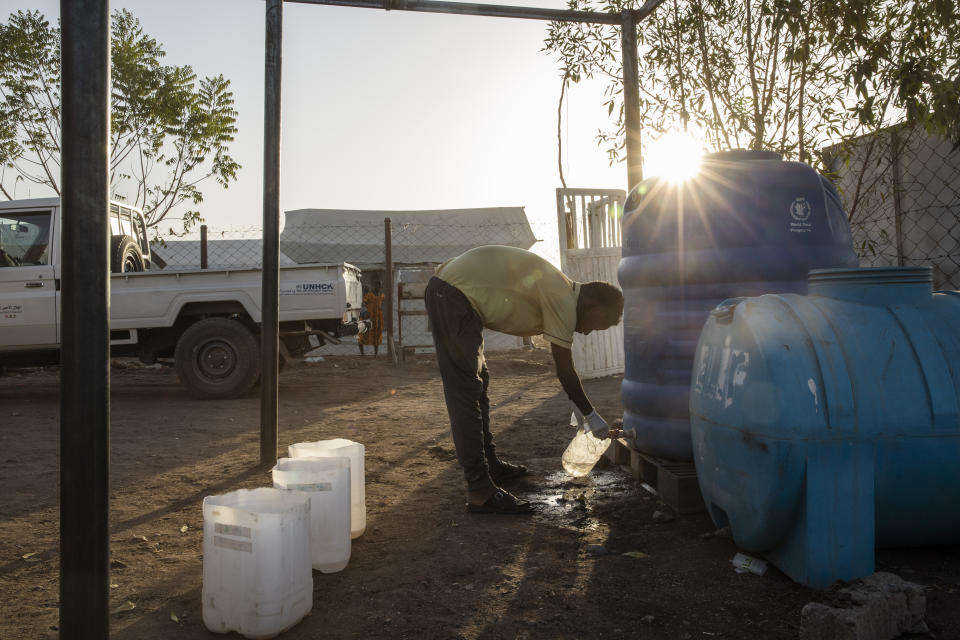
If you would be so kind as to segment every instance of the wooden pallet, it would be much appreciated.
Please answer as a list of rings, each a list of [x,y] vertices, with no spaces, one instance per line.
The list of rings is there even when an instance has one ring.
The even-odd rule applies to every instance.
[[[627,440],[621,439],[613,443],[606,454],[612,463],[625,466],[629,464],[632,473],[635,479],[657,495],[661,500],[678,513],[695,513],[704,511],[705,507],[697,479],[695,465],[691,462],[680,462],[658,458],[632,449]]]

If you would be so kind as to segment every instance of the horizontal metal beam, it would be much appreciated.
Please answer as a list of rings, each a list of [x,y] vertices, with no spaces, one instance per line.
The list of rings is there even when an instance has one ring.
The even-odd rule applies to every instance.
[[[454,14],[570,22],[609,24],[621,25],[623,21],[623,14],[588,11],[577,11],[541,8],[507,6],[435,0],[284,0],[287,2],[361,8]],[[631,11],[635,21],[639,21],[655,9],[664,0],[649,0],[642,8]]]

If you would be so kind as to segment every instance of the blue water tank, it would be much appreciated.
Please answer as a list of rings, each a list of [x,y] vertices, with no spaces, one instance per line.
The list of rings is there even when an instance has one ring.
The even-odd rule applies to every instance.
[[[816,270],[810,274],[809,295],[783,294],[725,301],[712,312],[698,343],[690,396],[690,418],[698,479],[709,512],[718,526],[729,525],[739,548],[764,555],[795,581],[817,588],[874,573],[874,547],[960,543],[960,292],[933,292],[929,267]]]
[[[735,150],[706,157],[696,178],[678,184],[662,179],[645,180],[630,193],[625,206],[622,258],[618,274],[625,300],[624,323],[625,372],[621,390],[625,429],[634,431],[636,448],[653,455],[678,460],[692,460],[688,409],[689,387],[695,345],[710,310],[726,298],[776,292],[806,292],[806,274],[814,267],[857,267],[849,226],[835,188],[806,164],[782,161],[779,153]]]

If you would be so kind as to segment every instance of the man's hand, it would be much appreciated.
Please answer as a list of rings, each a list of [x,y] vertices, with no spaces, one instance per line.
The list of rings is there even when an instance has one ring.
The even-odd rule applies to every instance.
[[[589,431],[596,437],[601,439],[606,438],[610,435],[610,425],[598,414],[596,410],[593,410],[592,412],[584,417],[586,424],[585,430]]]

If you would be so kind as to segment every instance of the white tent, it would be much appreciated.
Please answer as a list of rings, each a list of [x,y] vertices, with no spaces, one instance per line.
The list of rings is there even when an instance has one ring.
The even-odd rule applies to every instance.
[[[434,267],[476,246],[496,244],[528,249],[537,241],[522,207],[498,207],[443,210],[410,211],[316,209],[293,210],[285,212],[285,226],[280,239],[281,249],[298,263],[321,262],[347,262],[355,265],[368,274],[384,271],[385,218],[390,218],[392,226],[392,258],[395,268],[395,283],[400,281],[399,274],[407,267],[421,279],[428,278]],[[424,316],[408,315],[402,318],[395,314],[394,327],[399,330],[401,321],[404,344],[430,345],[432,339]],[[483,334],[488,351],[520,348],[521,338],[487,330]],[[398,300],[395,310],[412,311],[424,308],[421,299]],[[357,353],[355,343],[325,348],[326,352],[337,354]]]
[[[348,262],[364,269],[382,269],[384,265],[384,218],[390,218],[392,223],[392,260],[397,265],[439,264],[473,247],[492,244],[499,244],[527,249],[537,242],[522,207],[460,209],[416,211],[395,211],[320,209],[301,209],[286,212],[284,229],[281,235],[281,249],[297,263],[322,262]]]

